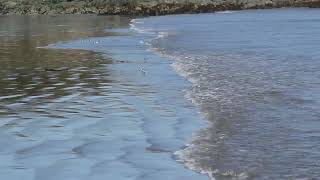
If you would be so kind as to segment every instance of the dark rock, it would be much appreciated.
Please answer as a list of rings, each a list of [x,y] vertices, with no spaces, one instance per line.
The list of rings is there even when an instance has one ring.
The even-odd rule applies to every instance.
[[[154,16],[159,15],[173,14],[190,13],[203,13],[227,10],[233,10],[265,8],[292,7],[305,7],[316,8],[320,7],[320,0],[167,0],[163,1],[147,0],[116,0],[118,1],[110,0],[0,0],[0,14],[89,14],[112,15],[150,15]]]
[[[45,68],[45,71],[67,71],[70,69],[68,68],[61,68],[57,69],[49,68]]]
[[[151,147],[147,147],[146,150],[154,153],[170,153],[171,151],[164,149],[163,149],[159,147],[149,146]]]

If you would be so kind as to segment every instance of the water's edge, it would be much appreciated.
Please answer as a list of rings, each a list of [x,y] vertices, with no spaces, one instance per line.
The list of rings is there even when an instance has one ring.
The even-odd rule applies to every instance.
[[[116,95],[134,108],[138,116],[139,125],[129,131],[142,131],[137,134],[133,133],[131,138],[134,140],[127,145],[125,141],[120,150],[130,155],[124,158],[125,162],[133,166],[139,179],[162,179],[169,176],[173,179],[180,179],[180,178],[196,180],[207,179],[207,172],[194,172],[187,169],[196,170],[179,163],[182,149],[186,148],[196,134],[197,131],[204,127],[206,122],[201,120],[202,116],[192,102],[185,98],[186,90],[192,85],[183,77],[178,75],[172,66],[172,61],[166,57],[161,56],[150,49],[149,43],[152,39],[161,37],[162,33],[147,35],[134,28],[133,23],[136,23],[137,19],[131,20],[131,29],[114,29],[115,32],[127,34],[123,36],[113,36],[92,38],[52,44],[45,48],[62,49],[76,49],[87,50],[102,54],[112,58],[114,62],[112,66],[107,68],[117,71],[117,78],[118,85],[113,86],[113,91],[127,91]],[[127,115],[118,114],[118,118],[125,120]],[[119,179],[121,175],[115,172],[113,176]],[[123,124],[121,128],[126,129],[128,124]],[[130,172],[130,169],[124,169],[123,172]]]

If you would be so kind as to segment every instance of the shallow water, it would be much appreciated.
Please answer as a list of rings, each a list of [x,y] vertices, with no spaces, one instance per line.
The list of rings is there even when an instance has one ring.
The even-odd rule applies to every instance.
[[[111,34],[104,31],[109,27],[120,27],[125,25],[119,24],[120,18],[85,16],[87,17],[75,16],[59,16],[55,17],[51,16],[2,16],[0,19],[0,61],[1,69],[0,74],[1,82],[0,87],[1,100],[3,108],[0,113],[7,114],[11,114],[20,113],[21,108],[27,108],[31,109],[35,105],[51,101],[72,94],[74,89],[87,88],[94,90],[104,83],[111,82],[107,75],[108,71],[100,68],[101,64],[110,64],[112,61],[103,59],[100,55],[87,51],[72,50],[66,51],[41,49],[37,47],[45,46],[49,43],[75,39],[82,37],[99,36],[105,36]]]
[[[200,117],[192,104],[185,99],[183,90],[188,86],[188,82],[176,74],[165,59],[146,51],[146,46],[140,44],[140,36],[128,29],[130,18],[91,16],[29,16],[21,17],[5,16],[0,18],[0,64],[1,68],[0,81],[0,179],[52,180],[61,179],[75,180],[114,179],[195,179],[199,180],[208,178],[187,169],[175,161],[174,153],[183,147],[190,140],[194,130],[203,127],[203,122],[199,121]]]
[[[320,107],[319,81],[320,57],[319,41],[320,15],[318,9],[277,9],[273,10],[259,10],[239,11],[210,14],[169,16],[141,19],[134,22],[132,26],[141,33],[155,38],[149,42],[153,51],[163,56],[173,60],[173,66],[177,72],[193,83],[193,87],[187,92],[187,97],[198,105],[210,124],[208,128],[203,129],[188,147],[177,153],[181,161],[189,168],[209,175],[218,179],[317,179],[320,175],[320,147],[319,143],[320,133],[319,129]]]

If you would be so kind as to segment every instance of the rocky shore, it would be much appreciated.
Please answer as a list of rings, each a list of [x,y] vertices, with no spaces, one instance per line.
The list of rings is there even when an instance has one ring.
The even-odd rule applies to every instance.
[[[292,7],[307,7],[316,8],[320,7],[320,0],[0,0],[0,14],[4,15],[9,14],[90,14],[113,15],[161,15],[170,14],[193,13],[201,13],[225,10],[233,10],[267,8]]]

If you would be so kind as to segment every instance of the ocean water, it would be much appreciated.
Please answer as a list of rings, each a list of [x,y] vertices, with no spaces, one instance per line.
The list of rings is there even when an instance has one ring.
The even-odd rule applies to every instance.
[[[188,88],[185,96],[195,104],[204,116],[209,125],[198,132],[189,145],[182,150],[175,153],[179,161],[192,170],[206,174],[215,179],[316,179],[320,177],[320,91],[320,9],[276,9],[269,10],[230,11],[212,14],[165,16],[133,20],[132,28],[139,33],[154,37],[147,42],[151,51],[163,57],[170,59],[176,72],[187,79],[192,83],[192,87]]]
[[[317,179],[320,175],[319,88],[320,28],[320,14],[318,9],[276,9],[269,10],[228,11],[211,14],[160,16],[134,19],[116,16],[0,16],[0,179],[53,180],[59,179],[74,180],[99,180],[103,179],[126,180],[161,179],[179,180],[184,179],[191,180],[214,179],[220,180],[245,179]]]

